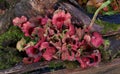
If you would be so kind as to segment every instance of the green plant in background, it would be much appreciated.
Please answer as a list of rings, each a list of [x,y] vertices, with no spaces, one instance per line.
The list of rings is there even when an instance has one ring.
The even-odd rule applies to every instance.
[[[104,47],[105,48],[101,47],[99,49],[101,53],[102,61],[105,62],[110,62],[112,60],[110,56],[111,55],[111,51],[110,50],[106,50],[108,49],[110,45],[110,41],[106,39],[105,41],[104,39]],[[104,49],[104,50],[103,51],[103,49]]]
[[[97,7],[89,5],[86,6],[86,9],[88,13],[94,14],[96,10],[100,9],[99,11],[99,14],[101,14],[101,15],[114,15],[114,14],[118,14],[119,13],[119,2],[117,0],[105,0],[106,2],[102,3],[102,5],[97,9]],[[100,8],[101,8],[101,9]]]
[[[103,27],[102,34],[105,34],[113,31],[117,31],[120,30],[120,24],[116,24],[103,21],[99,19],[95,21],[97,22],[96,23]]]
[[[94,14],[94,12],[98,9],[95,7],[91,6],[87,6],[86,9],[88,13]]]
[[[0,2],[6,1],[4,0],[0,0]]]
[[[98,23],[96,24],[99,24],[104,27],[103,31],[101,32],[104,34],[110,31],[118,31],[120,29],[120,25],[118,24],[111,23],[113,24],[99,20],[95,21]],[[113,0],[108,0],[102,4],[95,12],[91,22],[90,25],[91,28],[94,23],[98,14],[102,9],[110,4]]]
[[[95,12],[90,24],[90,27],[92,27],[95,21],[97,16],[100,11],[101,10],[105,7],[109,5],[113,0],[108,0],[102,4]]]

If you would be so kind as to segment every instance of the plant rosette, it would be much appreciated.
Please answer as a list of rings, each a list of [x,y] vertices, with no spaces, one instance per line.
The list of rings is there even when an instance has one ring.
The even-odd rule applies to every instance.
[[[24,34],[26,36],[31,38],[32,39],[28,42],[23,38],[18,42],[17,46],[17,50],[26,52],[27,56],[28,57],[23,58],[23,62],[26,64],[30,64],[36,62],[38,62],[43,59],[47,61],[55,60],[70,61],[77,61],[83,69],[84,68],[90,67],[92,66],[96,66],[100,63],[101,59],[101,53],[99,49],[102,45],[103,47],[104,41],[100,33],[96,32],[91,32],[90,29],[86,28],[78,28],[73,24],[71,23],[71,19],[72,17],[70,13],[59,9],[54,12],[52,19],[47,17],[37,17],[29,19],[28,19],[24,16],[14,18],[13,21],[14,26],[18,26]]]

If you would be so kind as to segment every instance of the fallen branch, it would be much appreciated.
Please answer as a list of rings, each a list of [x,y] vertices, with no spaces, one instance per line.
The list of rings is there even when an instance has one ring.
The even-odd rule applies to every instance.
[[[120,31],[112,31],[114,32],[110,32],[102,35],[104,37],[108,37],[120,34]]]
[[[43,68],[48,67],[49,67],[50,62],[49,61],[45,61],[43,62],[39,62],[26,65],[22,63],[22,64],[16,66],[5,70],[0,70],[0,74],[20,74],[31,71]],[[55,60],[51,62],[57,63],[61,62],[63,62],[59,60]]]

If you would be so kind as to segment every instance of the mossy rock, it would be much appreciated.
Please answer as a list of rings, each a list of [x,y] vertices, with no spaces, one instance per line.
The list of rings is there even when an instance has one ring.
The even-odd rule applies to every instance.
[[[22,61],[22,56],[21,56],[19,52],[18,54],[18,52],[15,48],[11,48],[7,47],[8,48],[0,49],[0,69],[4,69],[9,68],[13,66],[18,63],[20,63],[21,59]]]
[[[8,31],[1,35],[0,36],[0,48],[8,46],[11,47],[13,47],[17,41],[21,39],[24,35],[23,34],[18,27],[14,26],[13,26],[11,27],[10,27]]]
[[[0,36],[0,69],[5,69],[11,67],[16,64],[20,62],[21,62],[22,58],[23,58],[21,54],[19,53],[18,52],[15,48],[16,48],[16,44],[18,40],[19,40],[23,37],[24,37],[23,33],[21,31],[18,27],[14,26],[11,26],[8,31],[1,35]]]

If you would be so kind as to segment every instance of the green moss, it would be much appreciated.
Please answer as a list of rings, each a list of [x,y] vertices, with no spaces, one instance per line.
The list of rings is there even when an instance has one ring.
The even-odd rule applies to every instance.
[[[104,27],[102,31],[103,34],[114,31],[116,31],[120,30],[120,24],[117,24],[105,22],[100,20],[96,20],[96,23],[99,24],[99,25]]]
[[[11,48],[7,47],[3,49],[0,49],[0,69],[5,69],[13,66],[18,63],[22,60],[22,57],[20,56],[15,48]]]
[[[103,48],[105,47],[101,46],[99,49],[101,53],[102,61],[103,62],[110,62],[112,60],[110,56],[111,54],[110,50],[107,50]]]
[[[73,69],[79,67],[79,63],[76,61],[64,61],[64,66],[68,69]]]
[[[55,69],[63,66],[63,62],[57,62],[57,63],[53,61],[52,60],[49,64],[49,68],[51,69]]]
[[[17,41],[19,41],[23,36],[24,38],[24,35],[19,28],[15,26],[11,26],[8,31],[1,35],[0,36],[0,69],[5,69],[13,66],[19,62],[21,62],[22,57],[23,56],[19,54],[21,53],[16,50],[16,48],[15,50]]]
[[[10,27],[10,29],[6,32],[4,34],[0,35],[0,48],[6,47],[6,46],[10,47],[14,47],[17,41],[21,39],[23,36],[24,38],[24,35],[18,27],[14,26]]]

